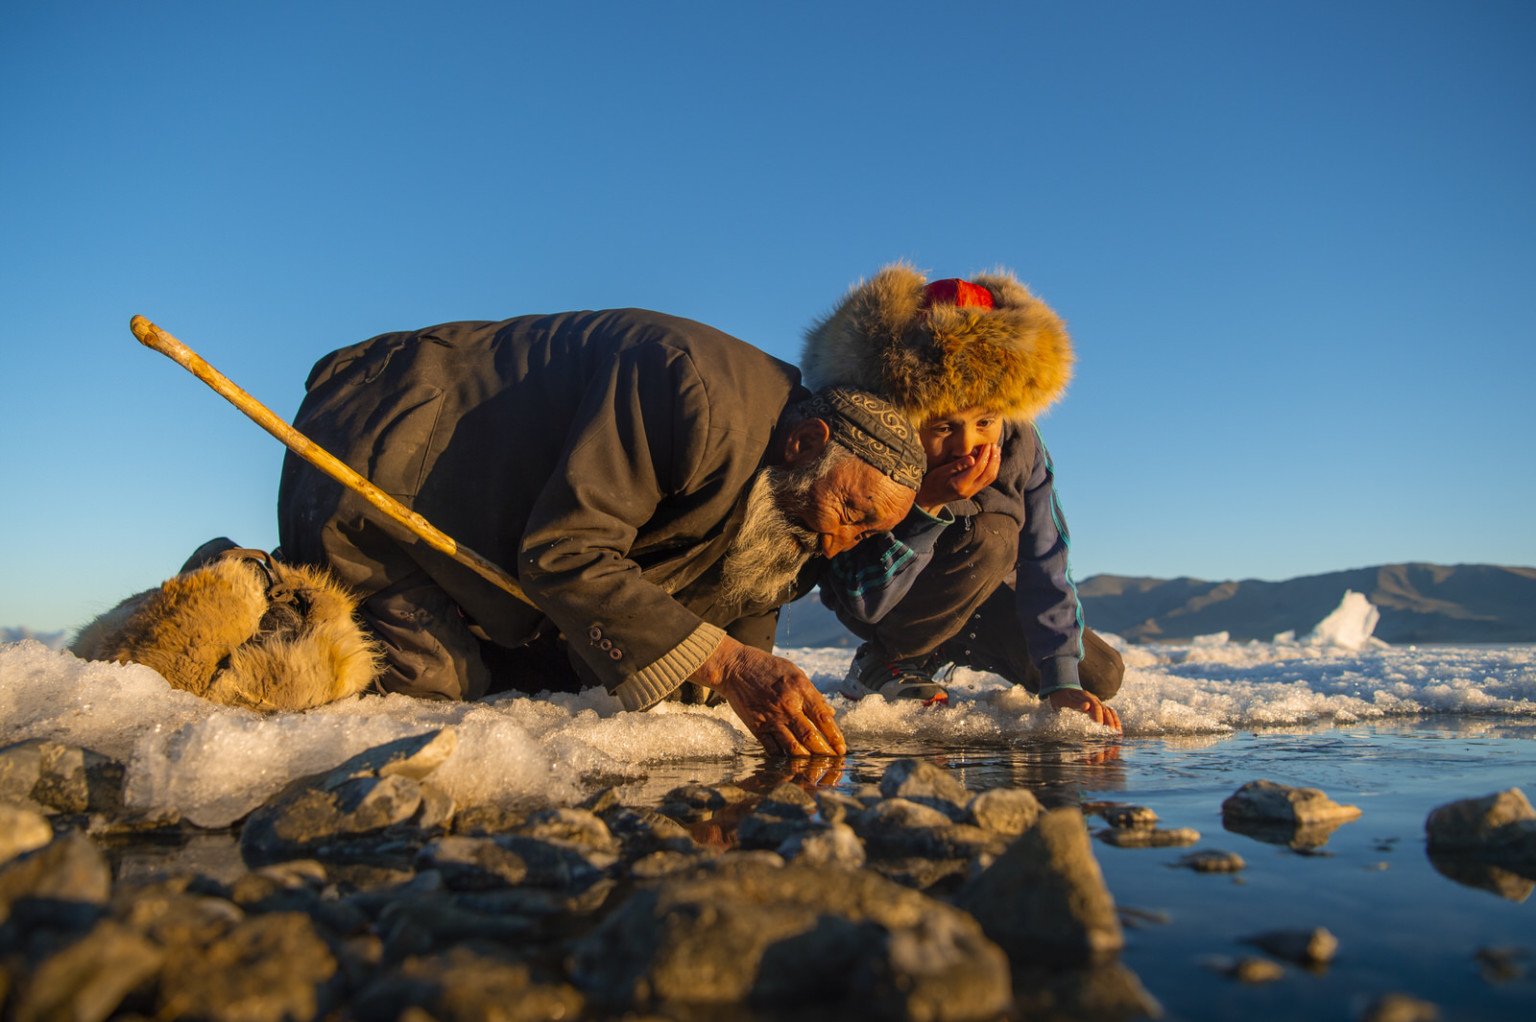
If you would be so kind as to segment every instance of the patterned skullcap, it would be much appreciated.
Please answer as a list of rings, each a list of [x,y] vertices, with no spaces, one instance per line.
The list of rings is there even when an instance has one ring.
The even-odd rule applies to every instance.
[[[917,429],[895,406],[868,392],[848,387],[837,386],[822,389],[800,404],[799,410],[804,417],[821,419],[829,426],[832,440],[847,448],[861,460],[871,465],[896,482],[914,491],[918,489],[926,471],[926,455],[919,441]]]

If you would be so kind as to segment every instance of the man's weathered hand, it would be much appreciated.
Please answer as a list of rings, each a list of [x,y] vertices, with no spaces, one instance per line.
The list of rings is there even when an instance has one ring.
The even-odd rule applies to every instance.
[[[1110,706],[1091,693],[1077,689],[1059,689],[1046,697],[1050,705],[1059,710],[1069,709],[1086,714],[1097,723],[1107,726],[1117,731],[1124,731],[1117,712]]]
[[[691,680],[718,690],[747,727],[762,744],[767,753],[786,756],[840,756],[846,752],[846,744],[830,707],[802,670],[789,661],[745,645],[727,636]]]
[[[967,499],[984,489],[996,480],[1001,464],[1001,447],[997,444],[984,444],[962,457],[933,467],[925,474],[915,503],[933,515],[945,504],[957,500]]]

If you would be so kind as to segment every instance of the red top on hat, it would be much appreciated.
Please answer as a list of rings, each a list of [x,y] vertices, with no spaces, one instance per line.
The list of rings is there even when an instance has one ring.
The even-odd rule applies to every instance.
[[[922,307],[926,309],[936,304],[947,304],[963,307],[994,308],[993,296],[988,289],[960,278],[945,278],[928,283],[923,289]]]

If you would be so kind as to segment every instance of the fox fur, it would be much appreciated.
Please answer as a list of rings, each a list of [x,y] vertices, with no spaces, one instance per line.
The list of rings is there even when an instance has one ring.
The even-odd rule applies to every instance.
[[[302,710],[355,695],[368,687],[379,672],[377,650],[355,618],[356,600],[323,569],[268,561],[264,570],[237,556],[225,556],[175,576],[157,588],[134,595],[82,628],[71,645],[71,651],[85,659],[143,663],[157,671],[174,687],[222,704],[261,710]],[[268,595],[276,586],[294,592],[300,597],[290,603],[273,602]]]
[[[1014,421],[1035,419],[1062,395],[1071,378],[1074,357],[1068,333],[1060,318],[1005,269],[968,278],[993,294],[994,309],[938,304],[921,308],[926,276],[908,264],[898,263],[884,267],[870,279],[856,284],[829,315],[813,324],[806,334],[801,363],[805,384],[813,389],[841,385],[868,390],[890,400],[918,424],[974,407],[986,408]]]

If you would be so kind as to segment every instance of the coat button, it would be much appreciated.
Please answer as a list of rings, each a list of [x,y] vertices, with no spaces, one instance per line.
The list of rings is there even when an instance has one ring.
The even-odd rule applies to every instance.
[[[589,628],[589,638],[595,642],[601,639],[603,634],[601,628],[595,625],[594,625]]]
[[[623,654],[622,650],[615,648],[609,650],[609,655],[612,660],[617,661],[623,658]]]
[[[602,650],[607,651],[611,649],[613,645],[612,641],[608,639],[603,639],[599,644],[599,646]]]

